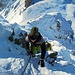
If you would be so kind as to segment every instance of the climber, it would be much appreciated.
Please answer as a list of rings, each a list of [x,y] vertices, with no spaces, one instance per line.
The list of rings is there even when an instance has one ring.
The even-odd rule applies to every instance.
[[[33,27],[30,31],[30,32],[25,39],[26,45],[26,49],[28,54],[33,54],[31,55],[35,56],[35,54],[41,51],[40,63],[41,67],[44,67],[44,60],[46,51],[46,47],[45,42],[42,36],[38,30],[38,28],[37,27]]]

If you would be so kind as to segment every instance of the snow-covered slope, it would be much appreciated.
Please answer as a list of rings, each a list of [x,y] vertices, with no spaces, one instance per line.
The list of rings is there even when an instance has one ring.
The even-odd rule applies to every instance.
[[[55,38],[58,38],[58,39],[68,39],[68,38],[71,38],[72,39],[73,38],[73,30],[72,31],[71,24],[68,21],[65,20],[60,13],[54,13],[54,12],[53,13],[48,13],[48,14],[46,14],[31,22],[28,22],[28,24],[30,24],[32,27],[37,26],[39,28],[39,31],[41,31],[42,34],[44,34],[44,36],[47,36],[49,39],[55,39]],[[64,35],[66,35],[64,36]],[[54,13],[54,14],[53,13]],[[44,34],[45,33],[45,34]]]
[[[9,9],[8,6],[1,12],[0,19],[0,75],[74,75],[75,73],[75,44],[74,37],[73,37],[75,32],[73,28],[71,27],[74,27],[75,13],[75,4],[74,6],[75,1],[74,0],[70,1],[72,0],[34,0],[35,3],[30,6],[24,11],[22,11],[24,8],[24,0],[13,0],[15,1],[13,4],[13,1],[9,1],[8,5],[9,4],[11,4]],[[37,26],[43,37],[44,37],[45,41],[49,41],[52,45],[53,52],[54,51],[58,51],[58,56],[54,66],[49,65],[46,61],[45,63],[45,67],[43,68],[42,68],[37,64],[39,60],[39,57],[37,57],[31,58],[30,62],[27,67],[26,66],[27,62],[28,62],[29,56],[27,56],[25,48],[21,47],[23,46],[21,45],[14,44],[14,41],[10,42],[8,38],[12,34],[13,30],[13,28],[15,33],[14,38],[20,38],[19,34],[22,32],[26,32],[29,33],[31,28],[35,26]],[[25,68],[25,66],[26,67],[26,71]],[[70,10],[69,8],[70,6]],[[73,11],[70,11],[71,10]],[[13,24],[10,24],[11,23]]]
[[[68,0],[58,0],[60,1],[54,0],[41,0],[43,1],[39,0],[35,1],[35,0],[31,3],[36,2],[34,4],[30,6],[25,10],[23,9],[25,9],[24,4],[25,6],[24,1],[25,0],[20,1],[22,0],[18,0],[13,4],[12,4],[8,7],[7,7],[0,13],[8,20],[9,20],[10,23],[12,23],[16,22],[21,25],[24,25],[28,22],[38,18],[41,16],[47,14],[45,13],[50,13],[57,12],[61,13],[61,14],[65,19],[73,21],[72,22],[72,27],[74,31],[75,27],[74,25],[75,21],[74,16],[75,4],[74,6],[75,1],[73,0],[72,1],[70,0],[66,1]]]
[[[16,1],[17,0],[0,0],[0,11],[4,10],[3,9],[8,7]]]

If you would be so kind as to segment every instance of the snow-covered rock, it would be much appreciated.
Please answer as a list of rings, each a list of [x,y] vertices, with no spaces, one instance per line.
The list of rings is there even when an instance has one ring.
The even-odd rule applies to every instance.
[[[60,13],[55,13],[53,14],[49,13],[47,14],[46,14],[43,16],[35,20],[36,21],[28,22],[28,25],[29,23],[32,27],[37,26],[38,27],[40,32],[45,36],[48,36],[49,39],[56,39],[54,38],[61,39],[65,39],[63,40],[69,39],[73,39],[74,32],[73,31],[71,27],[71,23],[70,23],[67,21],[66,21],[65,17],[64,19]]]

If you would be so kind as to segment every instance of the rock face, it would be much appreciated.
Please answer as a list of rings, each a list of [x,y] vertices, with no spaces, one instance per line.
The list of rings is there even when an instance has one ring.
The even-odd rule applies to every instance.
[[[13,27],[12,31],[9,37],[8,38],[10,41],[16,44],[21,46],[21,47],[25,48],[25,37],[27,36],[27,32],[26,32],[23,30],[22,30],[20,26],[16,24],[14,24],[14,27],[12,24],[11,29]]]
[[[30,4],[32,0],[25,0],[25,7],[27,8]]]

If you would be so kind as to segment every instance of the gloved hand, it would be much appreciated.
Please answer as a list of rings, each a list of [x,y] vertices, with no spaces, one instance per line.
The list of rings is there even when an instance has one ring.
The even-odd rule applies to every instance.
[[[39,63],[41,67],[44,67],[44,59],[40,59],[40,63]]]
[[[28,55],[32,55],[30,56],[35,57],[35,54],[32,53],[32,50],[31,52],[28,48],[27,51]]]
[[[28,49],[27,48],[27,53],[30,55],[33,53]]]

